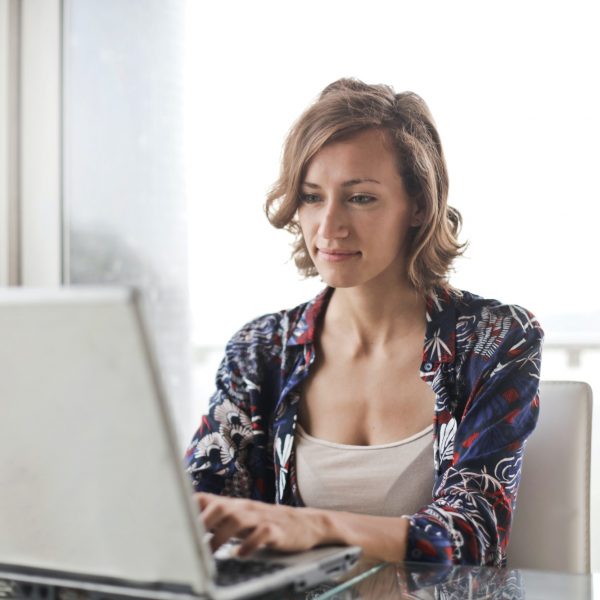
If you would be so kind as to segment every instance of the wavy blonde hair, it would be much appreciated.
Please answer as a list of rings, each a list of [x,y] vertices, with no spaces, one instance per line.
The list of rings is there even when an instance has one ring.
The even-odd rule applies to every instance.
[[[416,94],[411,92],[395,93],[392,87],[385,85],[369,85],[359,80],[343,78],[328,85],[313,104],[309,106],[292,127],[285,141],[279,178],[269,192],[265,206],[267,217],[274,227],[286,229],[296,235],[292,255],[299,270],[306,278],[319,274],[309,255],[297,218],[301,186],[309,162],[324,145],[348,138],[360,131],[373,128],[382,129],[397,158],[397,167],[408,195],[423,211],[423,223],[411,230],[407,248],[407,273],[409,280],[419,292],[427,294],[436,286],[452,289],[448,282],[448,274],[454,259],[463,253],[465,245],[457,242],[462,220],[460,213],[447,204],[449,182],[441,141],[431,114],[425,102]]]

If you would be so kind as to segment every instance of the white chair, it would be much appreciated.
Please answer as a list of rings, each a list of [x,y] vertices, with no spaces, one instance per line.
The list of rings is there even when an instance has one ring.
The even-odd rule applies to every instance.
[[[508,549],[508,567],[558,571],[583,574],[590,572],[590,476],[592,409],[592,391],[588,384],[580,382],[563,382],[546,381],[541,383],[539,424],[527,442],[516,506]]]

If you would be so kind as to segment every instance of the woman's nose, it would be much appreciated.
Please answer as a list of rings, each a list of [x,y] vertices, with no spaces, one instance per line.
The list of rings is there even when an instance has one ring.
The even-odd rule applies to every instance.
[[[349,230],[347,221],[344,209],[332,201],[325,204],[324,209],[321,215],[321,220],[319,226],[319,235],[324,239],[330,239],[343,238],[347,237]]]

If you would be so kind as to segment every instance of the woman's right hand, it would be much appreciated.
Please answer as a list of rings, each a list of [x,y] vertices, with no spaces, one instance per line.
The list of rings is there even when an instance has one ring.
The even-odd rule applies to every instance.
[[[195,497],[201,512],[201,516],[205,529],[213,533],[210,543],[213,551],[233,537],[243,540],[237,553],[241,556],[245,556],[263,547],[286,552],[303,551],[328,542],[327,537],[328,529],[326,511],[308,508],[297,508],[281,505],[275,505],[253,500],[226,497],[205,493],[196,493]]]

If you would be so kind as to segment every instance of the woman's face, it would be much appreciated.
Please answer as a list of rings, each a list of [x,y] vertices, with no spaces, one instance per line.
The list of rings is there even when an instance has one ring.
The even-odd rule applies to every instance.
[[[346,140],[331,143],[323,147],[309,163],[302,186],[298,212],[299,223],[310,255],[322,279],[331,287],[351,287],[364,285],[391,286],[405,282],[405,246],[409,228],[419,224],[421,216],[414,202],[408,196],[396,167],[395,155],[384,144],[384,132],[372,129],[363,131]]]

